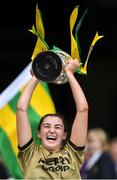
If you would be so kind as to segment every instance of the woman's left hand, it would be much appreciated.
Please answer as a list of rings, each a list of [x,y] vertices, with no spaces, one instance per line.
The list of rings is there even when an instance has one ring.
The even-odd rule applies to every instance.
[[[77,59],[72,59],[72,58],[66,61],[65,69],[66,73],[70,73],[69,72],[73,74],[74,73],[76,69],[80,67],[80,64]]]

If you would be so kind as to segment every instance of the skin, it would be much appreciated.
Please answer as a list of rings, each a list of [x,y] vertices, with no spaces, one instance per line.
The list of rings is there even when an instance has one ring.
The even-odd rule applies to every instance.
[[[90,132],[88,135],[87,145],[88,147],[88,152],[91,156],[92,155],[96,152],[98,151],[102,151],[102,144],[100,140],[100,139],[97,134],[93,133]]]
[[[74,75],[75,70],[80,66],[77,59],[73,60],[72,58],[68,60],[66,64],[65,69],[70,87],[72,92],[76,107],[76,113],[75,118],[73,122],[70,139],[76,146],[84,146],[86,142],[87,133],[88,117],[88,104],[86,98],[82,89],[80,85],[76,79]],[[17,105],[17,129],[18,143],[20,147],[24,146],[32,137],[32,133],[31,128],[28,117],[28,108],[34,90],[39,82],[33,74],[32,78],[26,87],[19,99]],[[66,135],[64,132],[64,128],[63,126],[60,130],[55,128],[57,124],[61,124],[61,119],[58,119],[58,117],[54,117],[54,121],[52,121],[52,119],[48,117],[43,121],[49,124],[49,128],[41,126],[41,130],[38,135],[42,140],[43,146],[49,151],[56,151],[60,149],[62,140],[65,139]],[[53,133],[56,137],[57,135],[57,140],[55,142],[51,141],[47,141],[46,137],[49,133]]]
[[[40,131],[38,135],[39,135],[39,138],[41,138],[43,147],[44,147],[50,151],[57,151],[61,148],[62,140],[64,140],[66,137],[66,132],[64,132],[64,125],[62,121],[59,117],[55,117],[47,116],[44,120],[41,126],[41,127]]]

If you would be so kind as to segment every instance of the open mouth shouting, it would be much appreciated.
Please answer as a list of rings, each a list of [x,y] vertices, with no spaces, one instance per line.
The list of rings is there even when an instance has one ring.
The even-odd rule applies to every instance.
[[[57,138],[56,136],[48,135],[47,138],[48,141],[50,142],[54,142],[58,139]]]

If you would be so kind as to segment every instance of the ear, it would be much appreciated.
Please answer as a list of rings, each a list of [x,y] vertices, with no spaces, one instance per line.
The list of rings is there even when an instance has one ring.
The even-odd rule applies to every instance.
[[[64,140],[65,140],[67,136],[67,132],[64,132],[63,139]]]
[[[37,131],[37,135],[39,139],[41,139],[40,132],[41,131]]]

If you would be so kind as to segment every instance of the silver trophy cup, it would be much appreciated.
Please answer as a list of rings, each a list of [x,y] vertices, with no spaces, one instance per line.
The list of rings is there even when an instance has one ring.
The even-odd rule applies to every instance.
[[[32,68],[33,72],[37,79],[50,83],[63,84],[64,84],[68,81],[66,73],[64,70],[65,65],[67,60],[70,56],[70,55],[63,51],[42,51],[44,52],[39,53],[33,61],[32,66]]]

